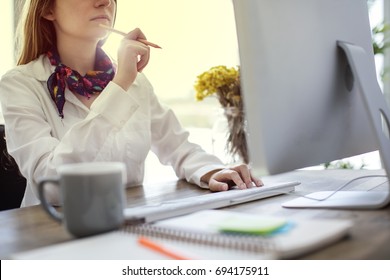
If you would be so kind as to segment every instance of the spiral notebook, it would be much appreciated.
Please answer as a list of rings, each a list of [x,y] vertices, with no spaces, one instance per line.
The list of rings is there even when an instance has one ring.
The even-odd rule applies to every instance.
[[[140,245],[137,241],[140,236],[146,236],[171,251],[191,259],[274,259],[295,258],[321,248],[337,241],[347,234],[352,224],[347,220],[286,220],[287,230],[285,226],[283,231],[272,231],[268,234],[255,235],[232,233],[222,233],[216,225],[224,224],[227,219],[251,220],[261,218],[264,222],[264,218],[279,221],[281,217],[267,217],[251,214],[220,210],[205,210],[186,215],[149,224],[127,226],[118,231],[92,237],[80,239],[13,255],[12,259],[126,259],[135,259],[139,260],[156,259],[169,259],[167,256]]]

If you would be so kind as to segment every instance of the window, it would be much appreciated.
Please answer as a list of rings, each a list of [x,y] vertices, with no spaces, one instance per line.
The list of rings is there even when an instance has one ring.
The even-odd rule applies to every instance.
[[[368,0],[370,15],[370,19],[371,27],[373,28],[378,25],[384,22],[384,0],[370,0],[369,2]],[[383,90],[384,87],[383,84],[383,79],[382,75],[384,66],[384,59],[382,55],[377,55],[375,58],[378,80]]]
[[[14,64],[13,37],[14,30],[13,27],[13,0],[5,0],[2,6],[2,10],[10,12],[3,12],[0,18],[0,26],[3,26],[0,30],[0,35],[2,39],[2,43],[0,45],[1,64],[0,65],[0,76],[2,76],[8,69],[12,68]]]
[[[118,12],[115,27],[126,32],[138,27],[142,29],[149,40],[162,46],[162,50],[152,49],[150,61],[144,72],[148,77],[161,101],[167,104],[175,111],[183,125],[187,127],[211,127],[213,120],[213,116],[219,107],[216,101],[212,98],[199,102],[195,101],[195,94],[193,86],[197,76],[211,67],[222,64],[229,66],[235,66],[239,64],[237,39],[236,34],[232,0],[188,0],[184,1],[174,0],[145,0],[139,1],[118,1]],[[112,56],[116,58],[116,49],[119,43],[120,36],[112,34],[104,47]]]
[[[0,77],[9,69],[13,67],[14,63],[13,38],[14,29],[13,28],[13,6],[14,4],[12,0],[5,0],[2,4],[3,11],[9,11],[7,12],[2,12],[0,19],[0,36],[2,42],[0,45]],[[0,107],[0,124],[4,123],[3,117],[1,112],[1,105]]]

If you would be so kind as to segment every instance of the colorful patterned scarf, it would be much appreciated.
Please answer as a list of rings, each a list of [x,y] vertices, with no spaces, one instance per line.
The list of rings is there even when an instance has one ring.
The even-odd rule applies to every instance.
[[[114,77],[115,71],[111,61],[102,49],[98,47],[96,51],[96,56],[94,70],[87,72],[85,76],[81,76],[83,75],[61,63],[57,50],[53,50],[46,53],[50,61],[51,65],[56,66],[55,70],[48,79],[47,84],[50,94],[57,107],[59,115],[62,119],[64,117],[63,110],[65,102],[65,88],[67,87],[71,92],[79,94],[88,98],[94,94],[100,93]]]

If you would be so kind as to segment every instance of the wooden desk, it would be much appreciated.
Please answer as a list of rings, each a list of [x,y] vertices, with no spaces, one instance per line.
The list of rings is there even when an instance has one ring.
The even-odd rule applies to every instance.
[[[322,218],[327,219],[335,218],[352,220],[355,224],[348,237],[326,248],[301,257],[305,259],[390,259],[390,206],[380,210],[337,210],[315,209],[284,209],[279,204],[293,198],[292,196],[283,195],[275,197],[234,206],[228,209],[235,211],[268,214],[292,217],[304,217],[310,219]],[[73,239],[62,226],[54,221],[38,206],[0,212],[0,259],[7,259],[11,254],[44,246],[68,241]],[[301,194],[321,190],[333,190],[349,180],[359,176],[374,174],[384,174],[384,171],[352,170],[328,170],[324,171],[296,171],[275,176],[279,181],[299,181],[303,183],[295,189]],[[128,205],[141,205],[147,203],[154,203],[169,199],[173,199],[181,197],[188,197],[209,192],[183,181],[175,181],[158,184],[152,184],[131,188],[127,190]],[[384,178],[375,178],[373,179],[362,179],[351,185],[348,189],[368,189],[384,181]],[[385,189],[389,186],[385,184],[376,189]]]

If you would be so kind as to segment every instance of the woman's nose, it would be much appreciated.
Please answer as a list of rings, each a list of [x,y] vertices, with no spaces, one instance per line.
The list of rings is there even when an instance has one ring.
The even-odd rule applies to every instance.
[[[114,0],[98,0],[95,2],[95,6],[99,7],[104,6],[106,7],[111,5]]]

